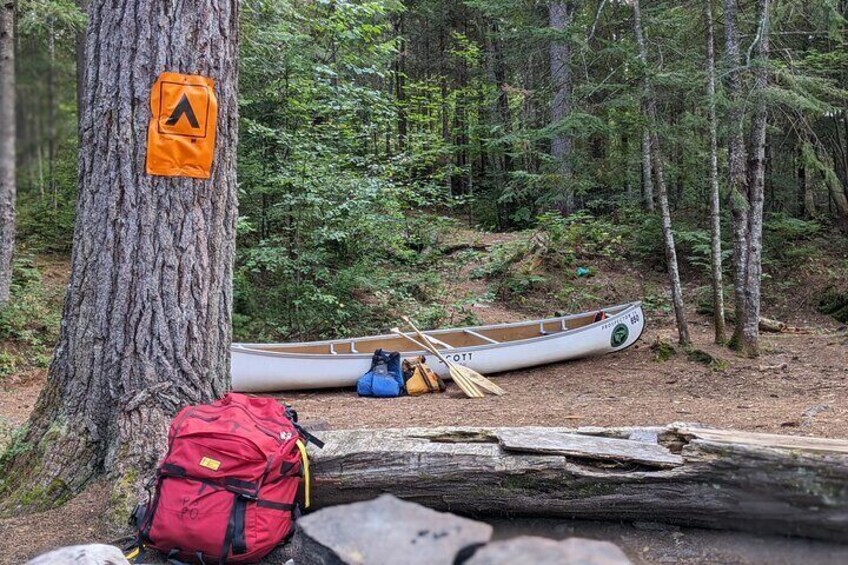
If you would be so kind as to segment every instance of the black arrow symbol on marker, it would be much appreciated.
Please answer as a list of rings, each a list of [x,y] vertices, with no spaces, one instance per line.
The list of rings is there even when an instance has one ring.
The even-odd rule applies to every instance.
[[[185,93],[166,122],[166,125],[171,126],[175,126],[182,116],[185,115],[189,122],[192,128],[200,128],[199,124],[195,114]]]

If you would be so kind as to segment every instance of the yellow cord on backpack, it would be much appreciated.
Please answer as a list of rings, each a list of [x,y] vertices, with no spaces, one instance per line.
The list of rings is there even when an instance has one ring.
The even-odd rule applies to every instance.
[[[133,558],[137,557],[140,551],[140,547],[136,547],[133,549],[127,554],[124,557],[128,560],[135,559]]]
[[[308,508],[311,502],[310,497],[310,479],[309,460],[305,444],[301,440],[297,440],[296,443],[301,455],[304,480],[304,508]]]

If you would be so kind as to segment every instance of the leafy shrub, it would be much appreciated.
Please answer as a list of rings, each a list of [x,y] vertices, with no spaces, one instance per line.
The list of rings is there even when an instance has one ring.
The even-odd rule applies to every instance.
[[[541,214],[537,219],[537,230],[523,232],[514,240],[496,246],[485,264],[473,272],[473,276],[494,280],[496,293],[503,299],[519,298],[531,291],[545,289],[555,292],[558,297],[571,296],[568,285],[562,286],[561,275],[562,270],[572,270],[577,263],[622,255],[624,251],[623,240],[627,229],[604,219],[599,219],[583,212],[566,217],[556,212]]]
[[[763,234],[764,261],[777,262],[783,265],[794,263],[796,259],[816,257],[821,255],[821,249],[811,241],[822,233],[822,226],[817,222],[794,218],[783,213],[774,213],[764,222]]]
[[[12,353],[5,351],[0,351],[0,379],[14,373],[17,366],[17,358]]]
[[[48,295],[43,286],[41,276],[31,257],[19,257],[14,262],[11,296],[4,308],[0,309],[0,338],[12,340],[26,346],[33,346],[47,349],[52,346],[58,336],[60,316],[57,297]],[[32,356],[37,356],[43,351],[34,351]]]
[[[692,229],[683,222],[678,221],[673,226],[673,232],[678,260],[681,264],[696,268],[705,273],[709,273],[711,266],[711,235],[709,231],[701,229]],[[657,215],[651,215],[644,218],[640,226],[634,229],[633,251],[639,259],[653,265],[656,270],[661,271],[666,270],[665,245],[662,231],[661,218]],[[723,229],[722,254],[722,264],[725,269],[729,268],[733,253],[732,248],[732,242],[728,240],[729,229]]]
[[[819,311],[824,314],[830,315],[840,322],[844,323],[848,323],[848,292],[841,292],[835,287],[829,287],[823,293],[818,305]]]

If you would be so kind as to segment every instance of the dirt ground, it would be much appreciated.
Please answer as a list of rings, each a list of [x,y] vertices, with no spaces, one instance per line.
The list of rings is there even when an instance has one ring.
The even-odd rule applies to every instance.
[[[391,427],[457,425],[621,426],[662,424],[683,421],[744,430],[830,437],[848,437],[848,335],[843,332],[817,335],[764,335],[767,353],[756,360],[744,359],[711,344],[711,329],[701,322],[693,334],[694,345],[721,360],[727,368],[715,369],[689,359],[685,352],[679,352],[666,362],[659,362],[650,346],[658,335],[670,340],[670,331],[649,328],[636,345],[618,354],[530,369],[492,377],[509,394],[470,402],[455,390],[440,396],[408,397],[388,400],[360,399],[348,390],[303,393],[280,396],[293,404],[304,421],[324,420],[333,430],[349,427]]]
[[[696,422],[724,428],[828,437],[848,437],[848,334],[834,325],[811,334],[764,335],[766,353],[757,360],[743,359],[711,344],[709,321],[701,318],[692,325],[695,346],[722,360],[715,369],[692,360],[682,350],[665,362],[659,362],[650,346],[657,338],[672,339],[666,318],[654,316],[638,344],[618,354],[494,376],[493,380],[507,390],[508,395],[477,400],[464,399],[452,386],[447,394],[379,400],[358,398],[351,389],[281,395],[296,407],[303,421],[327,429],[454,425],[484,425],[613,426],[665,424],[676,421]],[[518,520],[498,523],[503,537],[522,532],[556,538],[574,534],[607,539],[619,543],[636,563],[801,563],[809,556],[816,563],[848,563],[848,547],[818,542],[664,527],[657,529],[610,524],[580,524]],[[108,497],[101,485],[94,485],[79,497],[57,510],[0,520],[0,563],[17,563],[53,547],[77,543],[113,541],[115,533],[104,530],[101,520]],[[23,423],[33,406],[44,380],[43,372],[5,384],[0,399],[0,418],[17,425]]]
[[[667,313],[648,311],[648,325],[640,341],[628,350],[612,355],[491,376],[508,394],[477,400],[466,399],[452,386],[446,394],[378,400],[358,398],[352,390],[315,391],[278,396],[294,405],[304,423],[323,429],[458,425],[513,426],[606,426],[659,425],[682,421],[752,431],[840,438],[848,438],[848,331],[830,319],[793,306],[790,300],[768,314],[811,331],[799,334],[763,334],[764,354],[756,360],[745,359],[712,344],[710,319],[690,313],[690,329],[695,347],[710,354],[715,361],[710,367],[681,351],[662,362],[651,345],[659,340],[674,342],[673,318]],[[639,524],[599,524],[544,520],[496,521],[496,538],[528,533],[559,539],[573,534],[618,542],[635,563],[848,563],[848,547],[820,542]],[[117,533],[104,528],[102,519],[108,500],[108,489],[96,483],[84,493],[61,508],[45,512],[0,519],[0,564],[20,563],[37,554],[62,545],[114,541]],[[45,370],[31,370],[0,381],[0,441],[25,422],[45,381]],[[475,316],[486,324],[532,317],[498,302],[473,305]],[[485,289],[483,282],[466,280],[455,292],[480,295]],[[622,290],[612,279],[602,285],[640,295],[639,287]]]

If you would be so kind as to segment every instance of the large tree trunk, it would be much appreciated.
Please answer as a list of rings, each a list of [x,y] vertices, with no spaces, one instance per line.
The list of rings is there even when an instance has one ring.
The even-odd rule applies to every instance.
[[[718,177],[717,131],[715,76],[715,56],[712,5],[712,0],[704,0],[704,15],[707,34],[707,53],[706,64],[708,117],[710,140],[710,158],[709,173],[711,216],[711,264],[714,326],[714,339],[717,344],[722,344],[726,341],[722,263],[720,191]]]
[[[15,4],[13,0],[6,0],[0,7],[0,309],[4,306],[9,297],[12,273],[12,264],[15,236],[15,205],[16,201],[15,144],[16,127],[15,110],[15,72],[14,55],[15,51],[14,28]]]
[[[165,3],[149,0],[91,1],[86,44],[87,73],[84,94],[79,167],[79,188],[71,272],[59,341],[45,387],[30,419],[16,456],[4,462],[2,474],[6,506],[45,507],[68,499],[99,475],[108,475],[114,484],[116,509],[131,502],[127,496],[152,469],[163,450],[169,419],[185,404],[208,401],[223,394],[228,387],[229,347],[231,336],[231,282],[237,210],[236,187],[238,8],[236,0]],[[149,176],[144,172],[151,86],[162,71],[197,73],[213,78],[218,99],[217,146],[210,180]]]
[[[634,32],[636,37],[640,61],[643,66],[643,97],[644,105],[650,130],[650,143],[652,163],[657,184],[657,195],[660,208],[668,275],[671,287],[672,299],[676,320],[680,343],[688,344],[690,340],[686,319],[675,244],[671,220],[661,147],[656,130],[658,123],[658,116],[653,88],[647,69],[648,62],[647,49],[642,27],[639,0],[633,0],[634,20]]]
[[[846,542],[845,509],[848,505],[848,445],[847,441],[704,429],[680,423],[660,428],[583,429],[527,428],[419,428],[399,430],[345,430],[320,433],[326,448],[312,452],[313,504],[322,506],[366,500],[385,492],[435,508],[472,515],[556,517],[573,519],[649,521],[703,527],[800,536]]]
[[[561,122],[571,114],[572,78],[570,63],[571,44],[559,38],[550,45],[550,68],[553,93],[551,108],[551,124],[555,127],[562,127]],[[556,195],[557,206],[562,212],[567,214],[574,211],[574,192],[572,180],[572,140],[570,134],[556,133],[551,142],[551,154],[558,179],[559,188]],[[554,2],[549,5],[549,23],[551,28],[559,32],[564,32],[571,24],[575,11],[574,0],[566,2]]]
[[[759,326],[761,295],[763,210],[765,181],[767,111],[765,93],[768,83],[769,37],[769,0],[758,0],[759,19],[756,48],[757,55],[753,96],[756,100],[756,109],[752,124],[751,137],[751,150],[749,168],[749,203],[746,248],[744,292],[744,318],[736,321],[740,327],[742,352],[751,357],[759,356]]]
[[[724,0],[726,74],[727,91],[730,107],[728,114],[728,185],[734,235],[733,257],[734,261],[734,296],[736,325],[731,342],[732,346],[739,347],[742,341],[741,322],[744,318],[746,263],[748,207],[746,156],[743,132],[744,114],[743,100],[741,90],[741,75],[740,42],[737,24],[737,15],[738,9],[736,0]]]

